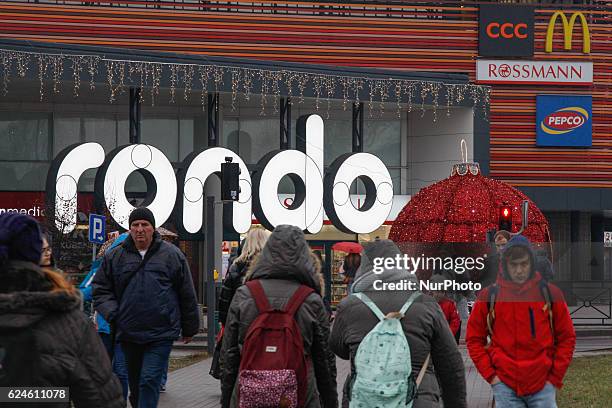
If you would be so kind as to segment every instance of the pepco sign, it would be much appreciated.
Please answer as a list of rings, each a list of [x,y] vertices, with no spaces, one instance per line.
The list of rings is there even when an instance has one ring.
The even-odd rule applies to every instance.
[[[534,11],[532,7],[519,7],[515,5],[506,5],[489,4],[485,5],[481,5],[479,10],[479,56],[485,56],[508,57],[517,57],[532,56],[534,48]]]
[[[537,146],[567,146],[588,147],[592,146],[592,96],[537,95]]]

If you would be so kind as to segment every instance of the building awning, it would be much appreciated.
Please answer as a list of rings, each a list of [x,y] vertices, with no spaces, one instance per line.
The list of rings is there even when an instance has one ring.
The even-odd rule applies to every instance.
[[[318,100],[336,99],[349,103],[365,101],[388,102],[399,105],[424,104],[436,106],[473,106],[484,110],[488,109],[489,87],[472,84],[466,74],[418,72],[318,65],[296,63],[145,51],[133,49],[51,43],[4,39],[0,39],[0,68],[5,79],[24,78],[41,81],[71,81],[105,83],[110,90],[110,103],[114,95],[131,87],[152,88],[155,95],[160,88],[170,88],[172,96],[176,89],[184,89],[194,93],[225,92],[235,95],[263,94],[278,97],[314,98]],[[10,86],[4,89],[10,92]]]

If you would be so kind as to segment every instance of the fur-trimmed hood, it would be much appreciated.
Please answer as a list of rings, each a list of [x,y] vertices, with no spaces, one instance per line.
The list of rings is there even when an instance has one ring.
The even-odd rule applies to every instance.
[[[45,277],[43,272],[34,264],[26,262],[9,262],[0,269],[0,281],[3,287],[0,294],[0,330],[25,328],[30,326],[52,313],[63,313],[82,308],[81,297],[62,291],[51,292],[52,286]]]

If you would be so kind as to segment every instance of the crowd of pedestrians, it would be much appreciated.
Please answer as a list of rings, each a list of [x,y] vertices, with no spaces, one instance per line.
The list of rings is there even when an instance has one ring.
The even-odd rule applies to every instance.
[[[350,270],[351,292],[337,306],[333,320],[326,299],[321,259],[313,253],[301,229],[283,224],[270,233],[262,229],[252,229],[241,244],[241,251],[230,265],[219,298],[219,319],[224,327],[218,341],[218,367],[214,374],[220,379],[221,407],[365,407],[467,407],[465,371],[458,345],[462,321],[467,318],[465,298],[456,308],[452,295],[438,290],[428,294],[417,291],[375,291],[374,281],[383,278],[387,283],[416,281],[417,277],[403,269],[389,269],[382,275],[373,272],[374,258],[394,258],[401,253],[391,240],[377,240],[365,244],[359,257],[346,262],[345,270]],[[68,283],[52,261],[49,242],[34,219],[18,214],[0,214],[0,386],[67,386],[75,407],[120,407],[151,408],[157,406],[173,342],[180,338],[187,344],[199,330],[200,318],[193,282],[186,258],[178,248],[160,238],[152,211],[137,207],[129,217],[130,230],[104,247],[78,290]],[[488,261],[490,285],[479,293],[467,324],[466,342],[469,354],[482,377],[491,384],[497,408],[552,408],[575,349],[575,332],[561,291],[541,275],[538,267],[543,264],[526,237],[497,234],[495,263]],[[335,357],[351,361],[339,402]],[[94,325],[82,310],[83,300],[93,301]]]

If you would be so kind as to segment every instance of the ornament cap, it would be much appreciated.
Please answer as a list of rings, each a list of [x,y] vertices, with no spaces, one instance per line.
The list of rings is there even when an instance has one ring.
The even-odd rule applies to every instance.
[[[457,174],[461,176],[465,176],[469,173],[475,176],[480,174],[480,168],[478,163],[468,163],[468,159],[467,144],[465,139],[461,139],[460,146],[462,159],[462,163],[458,163],[454,165],[451,172],[451,177]]]
[[[480,168],[479,163],[458,163],[452,166],[451,176],[457,175],[464,176],[468,174],[468,173],[475,176],[480,174]]]

